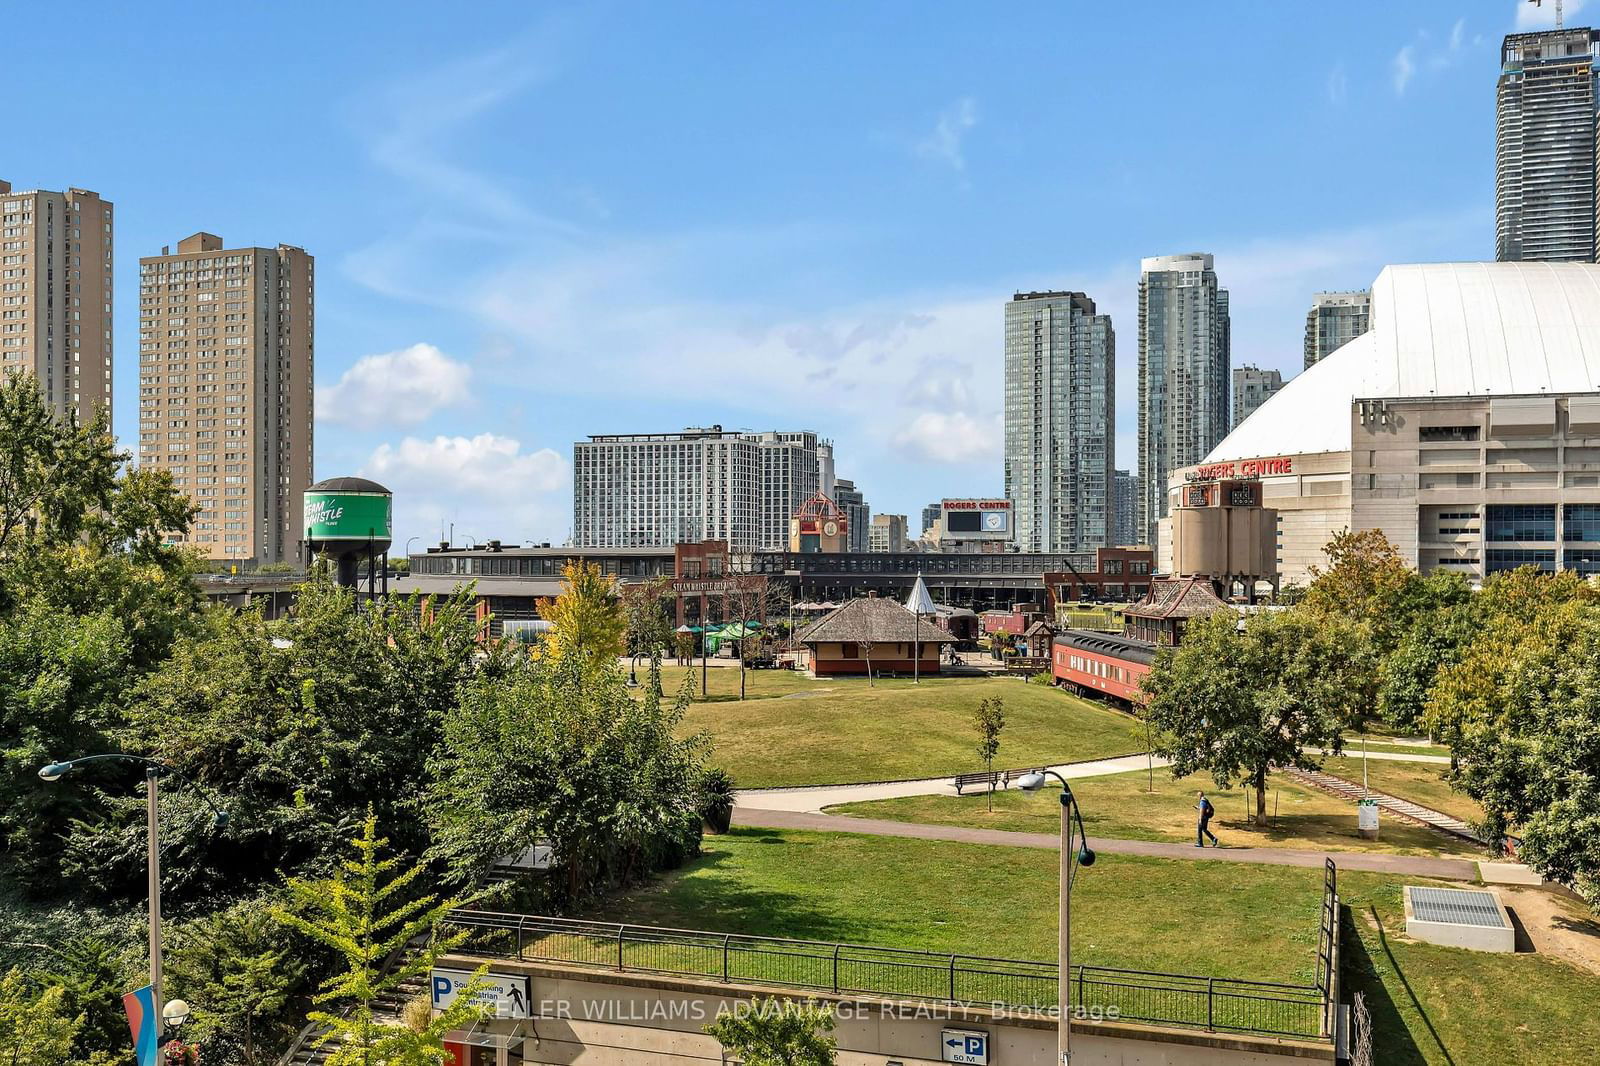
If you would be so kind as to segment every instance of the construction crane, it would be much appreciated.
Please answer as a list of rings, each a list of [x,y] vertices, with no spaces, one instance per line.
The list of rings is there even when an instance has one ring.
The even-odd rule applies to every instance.
[[[1558,31],[1563,28],[1563,0],[1555,0],[1554,4],[1555,10],[1555,27]],[[1529,1],[1542,9],[1542,0],[1529,0]]]

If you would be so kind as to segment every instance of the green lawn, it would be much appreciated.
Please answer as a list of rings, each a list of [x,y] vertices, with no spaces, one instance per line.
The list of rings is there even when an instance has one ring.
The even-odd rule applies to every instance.
[[[1469,797],[1452,789],[1442,776],[1448,768],[1446,764],[1423,763],[1373,758],[1366,760],[1369,787],[1454,816],[1470,823],[1480,822],[1484,816],[1481,807]],[[1363,762],[1358,753],[1341,758],[1328,758],[1323,768],[1328,772],[1357,783],[1362,781]]]
[[[609,902],[592,916],[613,921],[1038,960],[1054,957],[1056,930],[1056,855],[1050,851],[829,833],[743,829],[706,839],[706,855],[683,869]],[[1487,954],[1416,943],[1404,938],[1401,885],[1442,883],[1347,871],[1338,880],[1348,912],[1344,974],[1349,988],[1365,992],[1379,1032],[1378,1061],[1388,1066],[1559,1066],[1590,1061],[1600,1041],[1600,978],[1544,956]],[[1081,869],[1074,894],[1075,958],[1086,964],[1296,983],[1312,981],[1322,870],[1104,855],[1092,868]],[[1374,908],[1384,931],[1372,924]]]
[[[1341,878],[1341,893],[1350,914],[1344,937],[1346,996],[1363,991],[1375,1024],[1377,1060],[1387,1066],[1559,1066],[1594,1061],[1600,1042],[1600,977],[1555,959],[1532,953],[1494,954],[1426,944],[1405,938],[1401,885],[1417,881],[1391,879],[1378,875],[1350,875]]]
[[[760,698],[693,703],[686,716],[685,729],[709,732],[714,742],[713,763],[729,771],[740,787],[843,783],[942,776],[984,768],[975,751],[977,736],[970,719],[980,699],[1002,696],[1007,716],[996,767],[1016,767],[1118,755],[1143,750],[1131,717],[1055,689],[1006,678],[933,678],[914,685],[909,679],[881,680],[871,686],[859,679],[810,680],[787,671],[751,671],[747,678]],[[737,671],[725,670],[726,678],[712,680],[713,696],[730,682],[737,691]]]
[[[1072,783],[1083,812],[1085,828],[1092,836],[1159,841],[1194,841],[1196,788],[1204,787],[1218,811],[1211,827],[1225,846],[1381,851],[1409,854],[1482,856],[1481,850],[1436,832],[1390,818],[1383,827],[1380,842],[1363,841],[1357,833],[1355,804],[1278,777],[1269,780],[1268,810],[1278,812],[1273,825],[1264,830],[1246,824],[1246,809],[1254,810],[1254,793],[1239,789],[1219,790],[1205,777],[1174,781],[1163,768],[1154,772],[1155,793],[1148,791],[1146,772],[1087,778]],[[891,820],[1038,832],[1056,832],[1060,823],[1055,789],[1046,796],[1007,791],[995,793],[993,813],[988,812],[988,796],[919,796],[848,804],[830,808],[830,813]]]
[[[692,676],[696,702],[702,700],[700,687],[703,675],[710,694],[710,701],[738,701],[740,697],[740,672],[736,666],[710,666],[703,672],[698,663],[688,669],[668,663],[663,665],[663,685],[668,694],[674,694],[679,690],[686,676]],[[745,671],[745,699],[772,698],[814,688],[818,684],[806,675],[792,670],[763,669]]]
[[[1046,961],[1055,955],[1058,858],[1052,851],[831,833],[737,829],[727,835],[706,838],[706,855],[683,870],[610,902],[596,916],[603,920]],[[1108,856],[1081,872],[1074,898],[1077,960],[1087,964],[1295,983],[1312,979],[1322,872],[1318,870]]]

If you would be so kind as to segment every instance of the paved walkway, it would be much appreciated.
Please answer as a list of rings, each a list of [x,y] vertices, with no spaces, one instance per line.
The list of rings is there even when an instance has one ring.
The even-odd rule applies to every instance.
[[[745,790],[736,792],[736,808],[751,807],[775,811],[818,812],[831,805],[911,796],[932,795],[957,796],[952,774],[937,778],[877,783],[827,785]],[[1146,754],[1138,754],[1113,758],[1059,765],[1049,768],[1070,780],[1146,769],[1149,764]],[[977,794],[984,790],[981,785],[967,788],[966,795]],[[1157,757],[1154,762],[1155,767],[1166,767],[1167,761]]]
[[[1451,761],[1448,756],[1426,754],[1383,751],[1370,751],[1365,754],[1368,759],[1437,764],[1447,764]],[[1358,746],[1347,746],[1341,756],[1348,759],[1361,759],[1363,754]],[[1319,753],[1326,756],[1332,756],[1331,750],[1324,749]]]
[[[839,804],[924,795],[957,796],[952,774],[941,777],[903,781],[856,784],[841,784],[743,790],[736,793],[735,806],[801,812],[820,812],[827,807]],[[1149,764],[1144,754],[1063,764],[1049,768],[1070,780],[1145,770]],[[1413,762],[1448,763],[1448,757],[1391,752],[1370,752],[1368,758]],[[1158,768],[1168,766],[1167,760],[1156,757],[1153,764]],[[981,787],[967,789],[969,795],[979,792]]]
[[[1270,848],[1196,848],[1190,844],[1093,838],[1088,842],[1097,852],[1196,861],[1219,861],[1319,868],[1331,857],[1341,870],[1366,871],[1474,882],[1479,876],[1478,863],[1468,860],[1433,858],[1370,852],[1324,852]],[[739,806],[734,813],[733,823],[741,826],[787,829],[798,829],[1055,850],[1059,847],[1059,835],[911,823]]]

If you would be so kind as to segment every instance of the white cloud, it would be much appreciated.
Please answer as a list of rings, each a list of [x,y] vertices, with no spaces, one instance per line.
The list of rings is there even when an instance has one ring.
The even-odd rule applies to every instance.
[[[1403,95],[1415,73],[1415,64],[1414,60],[1415,46],[1409,44],[1402,47],[1396,54],[1392,62],[1392,77],[1394,90],[1397,95]]]
[[[963,142],[968,132],[976,125],[978,118],[975,101],[970,97],[963,97],[940,113],[933,131],[916,145],[916,151],[919,156],[946,164],[957,170],[964,170],[966,165],[963,150]]]
[[[1330,71],[1326,84],[1326,94],[1329,101],[1335,104],[1342,104],[1346,99],[1348,87],[1348,77],[1344,66],[1341,62]]]
[[[966,464],[999,460],[1004,426],[998,414],[986,419],[980,419],[959,411],[946,413],[938,412],[922,412],[894,436],[894,443],[901,452],[913,459],[949,464]]]
[[[342,375],[335,385],[317,389],[316,408],[319,421],[358,427],[381,425],[409,426],[419,424],[441,408],[459,405],[468,401],[471,367],[448,357],[432,344],[419,343],[401,350],[362,357]]]
[[[362,472],[367,476],[401,485],[445,486],[468,493],[511,495],[522,493],[548,493],[564,487],[568,476],[567,461],[549,447],[525,454],[518,440],[486,432],[470,438],[439,435],[428,441],[406,436],[397,447],[384,442],[372,455]]]
[[[1458,18],[1442,37],[1425,29],[1418,32],[1414,41],[1400,48],[1391,62],[1392,85],[1397,96],[1404,95],[1420,71],[1440,72],[1452,67],[1468,56],[1479,57],[1486,44],[1481,34],[1468,35],[1466,18]]]
[[[1523,0],[1518,0],[1515,6],[1515,27],[1518,32],[1551,28],[1555,25],[1555,2],[1536,4]],[[1566,0],[1564,7],[1565,25],[1570,26],[1576,25],[1574,18],[1585,8],[1585,0]]]
[[[457,532],[480,542],[494,537],[512,542],[551,537],[550,530],[565,530],[571,525],[570,463],[549,447],[525,453],[519,440],[490,433],[470,437],[436,435],[431,441],[407,436],[396,445],[384,443],[374,451],[360,472],[395,492],[397,528],[428,531],[460,520],[468,523]]]
[[[504,222],[487,216],[468,188],[449,194],[429,183],[429,211],[418,223],[353,256],[347,265],[360,281],[378,290],[474,317],[484,334],[541,366],[537,390],[508,377],[504,392],[525,404],[565,404],[588,413],[583,432],[623,432],[715,421],[751,428],[810,427],[835,440],[839,474],[857,479],[878,511],[908,512],[935,479],[961,479],[953,494],[1001,491],[1003,302],[1012,291],[1042,288],[1084,290],[1118,330],[1117,466],[1136,466],[1138,259],[1096,262],[1075,270],[977,278],[959,289],[886,291],[868,300],[801,309],[761,304],[696,284],[709,263],[767,265],[850,255],[852,238],[805,220],[764,228],[676,231],[630,241],[596,233],[555,232],[523,204]],[[1234,360],[1292,372],[1298,369],[1305,311],[1315,290],[1367,286],[1384,263],[1460,258],[1492,223],[1477,211],[1208,247],[1232,296]],[[379,480],[412,479],[422,523],[471,516],[473,535],[552,539],[571,522],[567,463],[550,450],[526,452],[503,436],[403,441],[374,453],[366,471]],[[620,413],[615,401],[620,382],[632,398],[648,397],[666,421],[643,425],[637,404]],[[960,158],[961,111],[952,107],[946,145]],[[502,467],[538,487],[522,491]],[[1413,50],[1412,74],[1430,70]]]

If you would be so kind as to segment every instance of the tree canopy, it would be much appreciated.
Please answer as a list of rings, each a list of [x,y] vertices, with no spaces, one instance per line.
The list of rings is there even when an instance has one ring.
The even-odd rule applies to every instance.
[[[1156,753],[1169,758],[1175,778],[1206,771],[1221,789],[1242,781],[1257,791],[1257,821],[1266,821],[1266,777],[1274,766],[1320,767],[1319,748],[1338,749],[1372,672],[1363,642],[1348,623],[1314,616],[1299,609],[1251,616],[1241,627],[1233,611],[1221,611],[1189,623],[1182,646],[1161,650],[1143,684],[1149,697],[1145,714],[1154,732]]]

